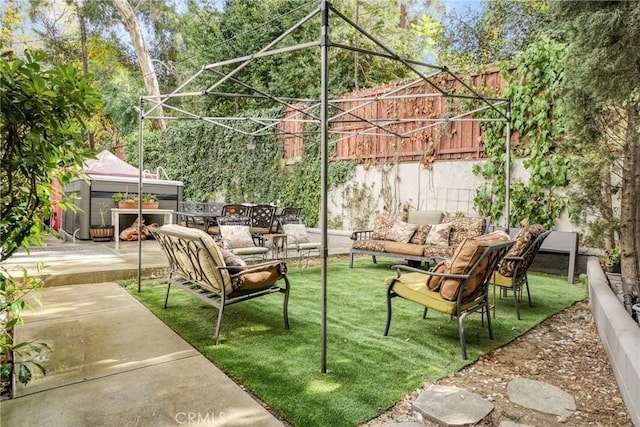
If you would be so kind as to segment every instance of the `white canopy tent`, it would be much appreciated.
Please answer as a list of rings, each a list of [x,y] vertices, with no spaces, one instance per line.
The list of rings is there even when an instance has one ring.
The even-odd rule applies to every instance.
[[[207,96],[221,97],[258,98],[300,113],[296,118],[286,120],[317,124],[321,150],[321,177],[322,195],[320,204],[322,305],[321,334],[321,372],[327,372],[326,355],[326,308],[328,241],[327,237],[328,143],[330,138],[340,139],[348,132],[332,125],[360,120],[368,124],[359,132],[364,135],[384,135],[392,143],[398,139],[415,137],[415,133],[446,122],[461,121],[498,121],[506,123],[506,134],[505,149],[509,154],[510,128],[510,99],[484,97],[446,68],[399,56],[379,40],[367,32],[325,0],[319,2],[319,6],[278,37],[258,51],[244,56],[204,65],[201,69],[170,93],[158,96],[145,96],[140,98],[139,133],[139,148],[140,170],[143,170],[144,150],[144,121],[153,119],[176,120],[200,120],[248,137],[292,132],[278,126],[279,120],[263,117],[220,116],[186,110],[171,104],[171,99]],[[339,98],[330,92],[329,75],[331,64],[331,50],[342,49],[362,55],[369,55],[398,62],[416,77],[400,89],[394,89],[381,96],[366,98]],[[307,98],[284,97],[266,92],[242,80],[242,71],[256,61],[266,58],[291,52],[310,49],[320,53],[320,60],[318,97],[313,99]],[[341,106],[346,102],[356,102],[359,106],[375,102],[380,99],[394,99],[407,98],[400,90],[419,86],[432,89],[416,93],[414,97],[442,97],[452,100],[470,100],[475,106],[468,111],[456,112],[436,119],[419,115],[411,119],[422,124],[410,131],[400,132],[393,126],[399,122],[391,119],[377,120],[366,119],[358,115],[354,108],[346,109]],[[342,20],[357,31],[370,47],[354,46],[331,39],[331,19]],[[318,29],[318,39],[290,45],[286,43],[289,37],[304,25],[316,25]],[[455,80],[463,90],[451,93],[438,83],[442,76]],[[506,210],[507,225],[509,218],[509,155],[507,155]],[[218,92],[221,85],[237,87],[237,92]],[[479,112],[492,110],[496,118],[478,117]],[[142,172],[139,183],[139,193],[143,192]],[[158,111],[170,111],[171,115],[159,116]],[[249,131],[243,124],[251,123],[254,129]],[[139,244],[139,259],[141,259],[141,244]],[[299,134],[308,138],[308,132]],[[140,290],[140,274],[137,284]]]

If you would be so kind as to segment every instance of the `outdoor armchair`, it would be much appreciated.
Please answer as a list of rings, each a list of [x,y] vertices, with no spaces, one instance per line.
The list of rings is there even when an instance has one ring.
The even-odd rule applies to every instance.
[[[273,293],[280,293],[284,295],[283,314],[285,328],[289,330],[288,307],[290,284],[286,274],[287,270],[286,262],[275,261],[249,266],[229,253],[225,252],[213,238],[204,231],[176,225],[165,225],[151,232],[160,244],[169,262],[169,275],[164,307],[167,308],[171,286],[175,285],[218,309],[218,316],[213,343],[218,345],[224,310],[226,306]]]
[[[427,318],[427,310],[432,309],[456,317],[461,348],[462,358],[466,360],[467,356],[463,325],[464,318],[473,312],[480,311],[484,322],[484,313],[487,312],[487,322],[490,340],[494,338],[488,310],[489,306],[487,292],[489,278],[498,264],[513,244],[506,233],[500,231],[465,239],[456,250],[452,258],[440,262],[430,272],[402,265],[395,265],[397,276],[385,279],[387,302],[387,318],[384,335],[388,336],[392,315],[392,298],[399,297],[423,306],[423,319]]]
[[[516,311],[517,319],[521,320],[519,305],[519,300],[521,296],[523,287],[526,288],[529,306],[532,306],[527,272],[544,241],[552,231],[545,231],[541,225],[532,225],[521,229],[514,237],[515,244],[509,251],[497,269],[491,277],[490,282],[494,287],[493,303],[494,315],[495,318],[495,287],[500,287],[502,292],[513,291],[514,303]]]

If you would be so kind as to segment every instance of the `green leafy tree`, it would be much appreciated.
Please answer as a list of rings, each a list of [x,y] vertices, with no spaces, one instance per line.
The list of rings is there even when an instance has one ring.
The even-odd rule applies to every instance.
[[[439,47],[437,62],[443,64],[456,71],[468,71],[498,61],[512,59],[548,29],[549,17],[548,13],[549,7],[547,0],[524,1],[518,0],[497,0],[495,1],[484,1],[481,9],[469,8],[465,11],[457,11],[453,9],[445,14],[442,20],[442,30],[436,42]]]
[[[623,281],[637,291],[640,285],[640,172],[640,66],[640,2],[601,2],[559,1],[553,3],[553,14],[568,43],[568,55],[566,65],[566,95],[563,107],[568,120],[566,136],[568,142],[581,147],[579,153],[587,152],[602,153],[605,149],[600,146],[605,145],[611,150],[612,157],[619,160],[620,181],[612,184],[619,190],[621,204],[619,217],[620,221],[619,240],[622,252],[621,261]],[[590,157],[576,159],[576,169],[589,164]],[[612,115],[620,117],[607,124],[602,119]],[[608,187],[606,179],[598,188]],[[615,169],[613,161],[607,172]],[[592,106],[583,106],[588,101]],[[607,190],[602,193],[607,197]]]
[[[0,54],[0,261],[8,258],[20,247],[28,248],[32,244],[41,242],[45,231],[52,231],[44,221],[52,215],[52,196],[57,190],[52,181],[57,180],[63,185],[69,182],[73,174],[90,154],[84,138],[85,120],[99,103],[97,93],[90,86],[90,77],[71,66],[59,65],[52,69],[43,69],[44,53],[26,51],[21,59],[9,51]],[[0,378],[5,380],[12,374],[13,366],[9,354],[26,356],[41,351],[47,344],[30,342],[14,343],[13,328],[21,319],[21,313],[28,305],[23,297],[30,291],[43,286],[40,280],[28,278],[25,271],[20,281],[2,267],[0,273]],[[31,370],[23,363],[18,366],[18,380],[26,384],[31,378]],[[68,208],[67,202],[61,201],[58,205],[64,209]]]

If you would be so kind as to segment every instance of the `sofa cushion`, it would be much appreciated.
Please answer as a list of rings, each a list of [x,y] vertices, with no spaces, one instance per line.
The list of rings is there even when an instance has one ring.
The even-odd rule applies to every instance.
[[[433,210],[419,211],[415,211],[413,210],[408,212],[407,222],[408,222],[420,225],[433,224],[437,224],[441,222],[444,214],[440,211]]]
[[[384,241],[384,251],[388,253],[394,253],[407,255],[418,256],[423,256],[424,246],[407,243],[404,243],[392,241]]]
[[[417,227],[415,232],[411,238],[409,243],[424,245],[432,225],[430,224],[419,224]]]
[[[451,226],[450,224],[433,224],[425,241],[425,245],[449,245],[449,237]]]
[[[424,247],[423,255],[426,257],[439,258],[451,258],[456,248],[455,246],[433,245],[428,245]]]
[[[452,274],[467,274],[469,270],[475,263],[487,247],[493,244],[505,242],[510,240],[509,236],[503,231],[498,231],[484,235],[467,238],[459,245],[450,261],[450,267],[447,273]],[[458,297],[459,288],[463,282],[459,279],[446,278],[441,282],[440,293],[444,299],[452,301]],[[476,270],[476,274],[468,279],[464,291],[463,296],[467,296],[471,294],[481,285],[483,269],[481,265],[479,270]]]
[[[505,257],[520,257],[537,237],[546,231],[542,225],[536,224],[522,228],[513,238],[515,242],[508,252]],[[512,277],[516,266],[516,260],[503,260],[498,270],[498,272],[503,276],[508,277]],[[527,266],[531,260],[525,260]],[[535,256],[537,254],[532,253],[531,256]]]
[[[483,234],[486,228],[486,219],[483,217],[467,217],[447,216],[443,218],[442,223],[450,224],[451,228],[449,238],[449,245],[456,246],[460,244],[466,238],[479,236]]]
[[[407,212],[400,212],[402,213],[390,214],[382,214],[378,216],[375,220],[373,229],[372,238],[376,240],[387,240],[387,235],[389,231],[397,220],[403,221],[407,221]]]
[[[393,225],[387,234],[387,240],[403,243],[408,243],[417,228],[417,224],[413,224],[406,222],[397,220]]]
[[[382,240],[364,239],[366,240],[357,240],[353,242],[352,247],[354,249],[377,252],[384,252],[384,246],[386,241]]]

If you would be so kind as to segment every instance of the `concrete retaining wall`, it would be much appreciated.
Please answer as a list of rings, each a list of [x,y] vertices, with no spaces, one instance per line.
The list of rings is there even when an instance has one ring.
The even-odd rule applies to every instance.
[[[607,353],[622,396],[627,407],[631,419],[635,426],[640,426],[640,327],[625,310],[620,301],[611,290],[597,258],[590,256],[587,265],[590,305],[602,343]]]

